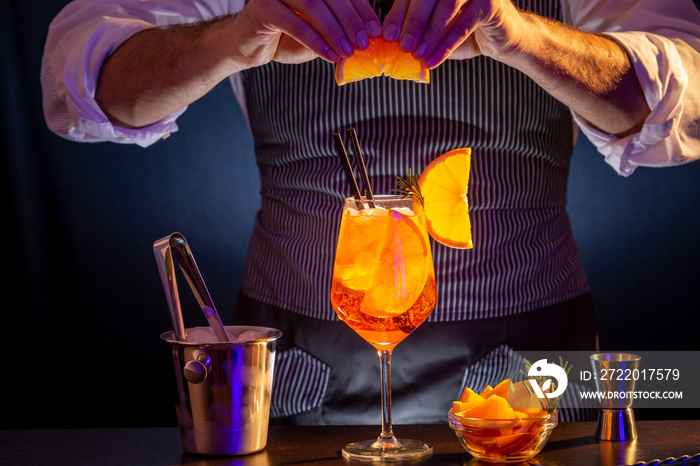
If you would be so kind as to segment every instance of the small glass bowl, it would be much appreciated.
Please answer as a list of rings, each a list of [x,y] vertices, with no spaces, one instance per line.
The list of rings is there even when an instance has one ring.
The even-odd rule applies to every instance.
[[[526,461],[539,453],[547,442],[553,429],[558,423],[558,415],[557,411],[540,416],[512,420],[500,419],[490,420],[462,417],[454,414],[451,408],[448,414],[450,425],[455,432],[462,446],[473,456],[481,461],[506,463]]]

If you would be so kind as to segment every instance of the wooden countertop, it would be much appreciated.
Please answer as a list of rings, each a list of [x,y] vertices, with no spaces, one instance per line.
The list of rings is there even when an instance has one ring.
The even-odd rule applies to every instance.
[[[177,428],[120,428],[5,430],[0,431],[0,465],[94,465],[165,466],[186,465],[209,466],[338,465],[350,464],[340,456],[340,449],[348,442],[377,437],[380,426],[270,426],[267,446],[263,451],[249,456],[221,458],[201,457],[187,454],[182,451]],[[638,439],[633,442],[601,442],[594,439],[595,423],[561,423],[555,428],[545,449],[528,464],[566,466],[629,465],[685,455],[691,456],[700,453],[700,420],[683,420],[679,421],[637,421]],[[398,438],[413,438],[427,441],[433,445],[434,453],[428,460],[417,464],[454,465],[482,465],[463,450],[451,428],[447,424],[394,426],[394,431]]]

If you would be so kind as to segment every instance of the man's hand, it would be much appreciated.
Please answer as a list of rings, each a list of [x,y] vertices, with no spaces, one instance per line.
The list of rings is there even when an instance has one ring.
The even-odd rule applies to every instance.
[[[622,137],[639,131],[650,111],[626,51],[619,44],[604,36],[583,32],[556,21],[516,9],[510,0],[396,0],[383,25],[383,37],[387,40],[397,40],[402,51],[411,52],[429,68],[435,68],[447,59],[468,59],[480,55],[484,55],[516,68],[529,76],[546,91],[569,107],[582,118],[603,131]]]
[[[343,57],[349,57],[357,50],[365,50],[369,44],[368,37],[378,37],[381,33],[380,21],[366,0],[251,0],[235,19],[239,33],[231,58],[241,67],[246,68],[262,65],[274,59],[287,63],[298,63],[319,57],[331,62],[337,62]]]
[[[335,62],[369,46],[369,37],[381,36],[381,26],[378,18],[366,0],[251,0],[238,14],[196,24],[147,29],[132,36],[105,60],[101,69],[96,92],[96,100],[111,122],[125,128],[142,127],[153,123],[199,99],[225,78],[238,71],[266,64],[272,60],[288,63],[301,63],[319,57],[331,62]]]
[[[509,0],[453,0],[449,1],[429,0],[397,0],[385,20],[383,26],[383,36],[388,41],[398,40],[400,48],[406,52],[412,52],[417,59],[422,60],[430,68],[435,68],[448,58],[459,59],[472,58],[481,54],[495,58],[514,51],[520,42],[524,29],[524,24],[519,13]]]

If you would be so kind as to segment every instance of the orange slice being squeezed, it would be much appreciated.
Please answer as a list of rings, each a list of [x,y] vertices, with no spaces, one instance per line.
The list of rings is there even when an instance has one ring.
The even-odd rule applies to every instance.
[[[337,84],[342,85],[353,82],[384,75],[401,80],[410,80],[421,83],[430,83],[430,77],[429,70],[418,60],[414,58],[412,54],[401,51],[398,46],[398,42],[387,42],[382,38],[370,39],[370,44],[367,49],[360,51],[356,50],[352,56],[342,59],[337,63],[335,75]]]

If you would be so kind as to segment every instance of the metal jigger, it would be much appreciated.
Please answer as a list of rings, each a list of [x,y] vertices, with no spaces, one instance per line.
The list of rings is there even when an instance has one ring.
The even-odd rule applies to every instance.
[[[591,356],[591,362],[595,377],[596,388],[600,392],[614,395],[599,398],[603,409],[599,414],[595,437],[600,440],[617,441],[635,440],[637,436],[636,424],[633,412],[631,408],[636,381],[631,371],[639,368],[641,356],[627,353],[600,353]]]

